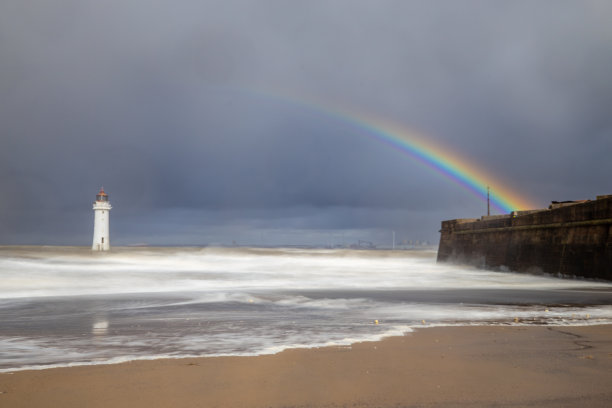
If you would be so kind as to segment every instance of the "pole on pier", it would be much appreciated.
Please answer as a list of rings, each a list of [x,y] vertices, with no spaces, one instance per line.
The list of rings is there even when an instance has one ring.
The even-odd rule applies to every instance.
[[[487,216],[490,216],[490,188],[491,187],[487,186]]]

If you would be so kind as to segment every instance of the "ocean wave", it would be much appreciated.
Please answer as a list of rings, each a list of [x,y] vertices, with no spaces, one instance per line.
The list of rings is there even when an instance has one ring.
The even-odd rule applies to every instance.
[[[0,372],[90,364],[106,364],[145,359],[206,356],[271,354],[290,348],[341,346],[403,334],[416,328],[461,325],[580,325],[612,323],[612,284],[532,275],[485,271],[472,268],[435,264],[435,252],[233,248],[120,248],[104,254],[94,254],[82,248],[23,248],[0,251],[0,263],[3,279],[0,288]]]

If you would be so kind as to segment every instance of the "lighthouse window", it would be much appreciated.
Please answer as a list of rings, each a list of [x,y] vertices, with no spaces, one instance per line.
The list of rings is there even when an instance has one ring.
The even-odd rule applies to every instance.
[[[101,238],[101,243],[104,243],[104,237]]]
[[[102,211],[102,214],[104,214],[104,211]]]

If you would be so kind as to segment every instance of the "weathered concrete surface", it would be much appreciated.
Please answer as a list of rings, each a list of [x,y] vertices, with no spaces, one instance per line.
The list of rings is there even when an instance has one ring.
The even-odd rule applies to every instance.
[[[612,196],[600,196],[597,200],[540,211],[529,211],[505,216],[479,220],[475,219],[443,220],[438,255],[438,262],[451,262],[475,265],[482,268],[570,275],[601,279],[612,280]]]

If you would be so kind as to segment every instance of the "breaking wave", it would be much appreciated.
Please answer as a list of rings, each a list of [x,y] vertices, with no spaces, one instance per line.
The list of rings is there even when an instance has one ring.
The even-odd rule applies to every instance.
[[[351,250],[224,248],[117,248],[109,253],[95,253],[83,248],[51,248],[13,247],[0,250],[0,371],[75,365],[119,362],[128,360],[173,357],[268,354],[295,347],[342,346],[404,333],[415,327],[494,324],[525,325],[575,325],[612,323],[612,285],[607,283],[522,274],[485,271],[467,267],[435,264],[435,251],[359,251]]]

